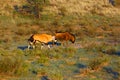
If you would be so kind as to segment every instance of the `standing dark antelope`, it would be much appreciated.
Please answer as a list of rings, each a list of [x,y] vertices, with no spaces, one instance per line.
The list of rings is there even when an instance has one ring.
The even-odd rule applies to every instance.
[[[55,36],[50,35],[46,34],[33,34],[28,40],[29,43],[28,48],[29,49],[31,47],[35,48],[36,43],[41,43],[41,47],[42,49],[43,45],[47,44],[48,46],[48,48],[50,48],[50,44],[49,46],[48,42],[55,42],[56,40],[55,41]]]
[[[75,36],[72,34],[68,32],[56,32],[55,35],[55,39],[61,41],[62,41],[63,45],[65,41],[67,44],[67,41],[69,41],[73,43],[75,42]]]

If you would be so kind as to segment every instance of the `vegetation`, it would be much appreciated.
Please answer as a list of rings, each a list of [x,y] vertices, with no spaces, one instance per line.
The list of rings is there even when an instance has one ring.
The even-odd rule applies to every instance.
[[[92,0],[81,0],[81,2],[78,0],[68,0],[70,1],[64,0],[26,0],[28,1],[20,0],[22,1],[16,0],[10,3],[11,0],[6,0],[6,2],[3,0],[0,3],[0,33],[1,31],[0,38],[0,80],[4,79],[7,80],[14,80],[18,79],[22,80],[24,79],[31,80],[49,80],[47,79],[54,80],[92,80],[115,80],[113,79],[120,80],[120,71],[119,67],[120,63],[120,36],[119,38],[120,31],[119,0],[116,0],[115,7],[106,2],[100,1],[96,1],[96,3]],[[27,50],[27,40],[32,34],[37,33],[47,33],[53,35],[56,30],[61,32],[68,31],[72,33],[76,36],[76,40],[75,44],[68,43],[68,46],[60,46],[56,45],[49,49],[45,46],[41,51],[39,44],[36,49]]]

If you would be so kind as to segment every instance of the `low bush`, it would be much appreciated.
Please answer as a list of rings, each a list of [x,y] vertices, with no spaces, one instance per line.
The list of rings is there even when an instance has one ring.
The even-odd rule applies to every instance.
[[[1,52],[2,52],[0,55],[0,73],[5,75],[9,75],[14,76],[12,75],[21,76],[25,76],[29,74],[29,67],[28,63],[25,62],[23,56],[22,52],[20,51],[13,51],[13,54],[12,52],[10,53],[7,51],[0,51]]]
[[[116,49],[111,47],[112,48],[108,48],[105,53],[111,55],[115,55],[117,50]]]
[[[49,71],[49,73],[48,77],[52,80],[63,80],[64,79],[63,76],[62,72],[58,69],[56,68],[52,69]]]
[[[109,58],[106,56],[102,57],[97,57],[93,59],[89,62],[88,66],[91,70],[95,70],[96,71],[101,70],[101,69],[109,64]]]

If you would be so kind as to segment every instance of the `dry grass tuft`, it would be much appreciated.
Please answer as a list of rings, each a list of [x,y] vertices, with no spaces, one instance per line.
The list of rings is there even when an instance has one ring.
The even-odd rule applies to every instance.
[[[78,1],[80,0],[73,0],[75,1],[71,0],[67,1],[69,0],[50,0],[51,4],[55,4],[50,7],[45,9],[47,9],[51,11],[49,12],[54,12],[59,13],[59,8],[63,8],[62,7],[66,8],[68,14],[69,13],[80,15],[83,15],[87,13],[88,14],[90,13],[95,14],[93,13],[97,14],[95,13],[99,14],[108,15],[113,15],[120,14],[119,9],[118,9],[114,7],[112,7],[112,6],[108,1],[108,0],[97,1],[95,0],[84,0]]]
[[[59,14],[65,16],[63,15],[69,14],[73,14],[79,16],[86,14],[96,14],[109,15],[109,16],[118,14],[120,15],[119,9],[118,5],[119,7],[120,1],[118,0],[116,0],[116,6],[118,7],[114,7],[107,1],[109,0],[96,0],[98,1],[94,0],[50,0],[50,5],[48,7],[44,7],[44,10],[46,10],[42,12],[44,12],[48,11],[50,13],[55,14]],[[20,0],[22,1],[16,0],[5,0],[7,1],[2,0],[0,3],[1,7],[0,5],[0,15],[13,15],[13,13],[12,13],[14,9],[13,5],[14,6],[17,5],[19,6],[24,4],[25,2],[25,0]]]
[[[91,70],[97,71],[101,70],[101,69],[109,64],[109,58],[105,57],[98,57],[92,60],[91,61],[88,66]]]

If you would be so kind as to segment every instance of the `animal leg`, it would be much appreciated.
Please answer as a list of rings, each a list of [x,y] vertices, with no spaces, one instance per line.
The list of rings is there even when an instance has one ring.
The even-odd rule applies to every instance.
[[[28,50],[29,50],[31,46],[34,50],[35,49],[35,45],[28,44],[30,45],[28,45]]]
[[[41,50],[44,46],[44,43],[41,43]]]
[[[30,45],[28,45],[28,51],[30,49]]]
[[[35,45],[31,46],[34,48],[32,49],[35,49]]]
[[[30,48],[33,44],[32,42],[31,42],[29,42],[28,47],[28,51]]]
[[[35,49],[36,45],[36,40],[35,40],[32,45],[32,48]]]
[[[63,46],[67,45],[65,43],[65,41],[62,41]]]
[[[68,41],[66,41],[66,46],[68,46]]]
[[[48,45],[49,50],[50,49],[50,45]]]

